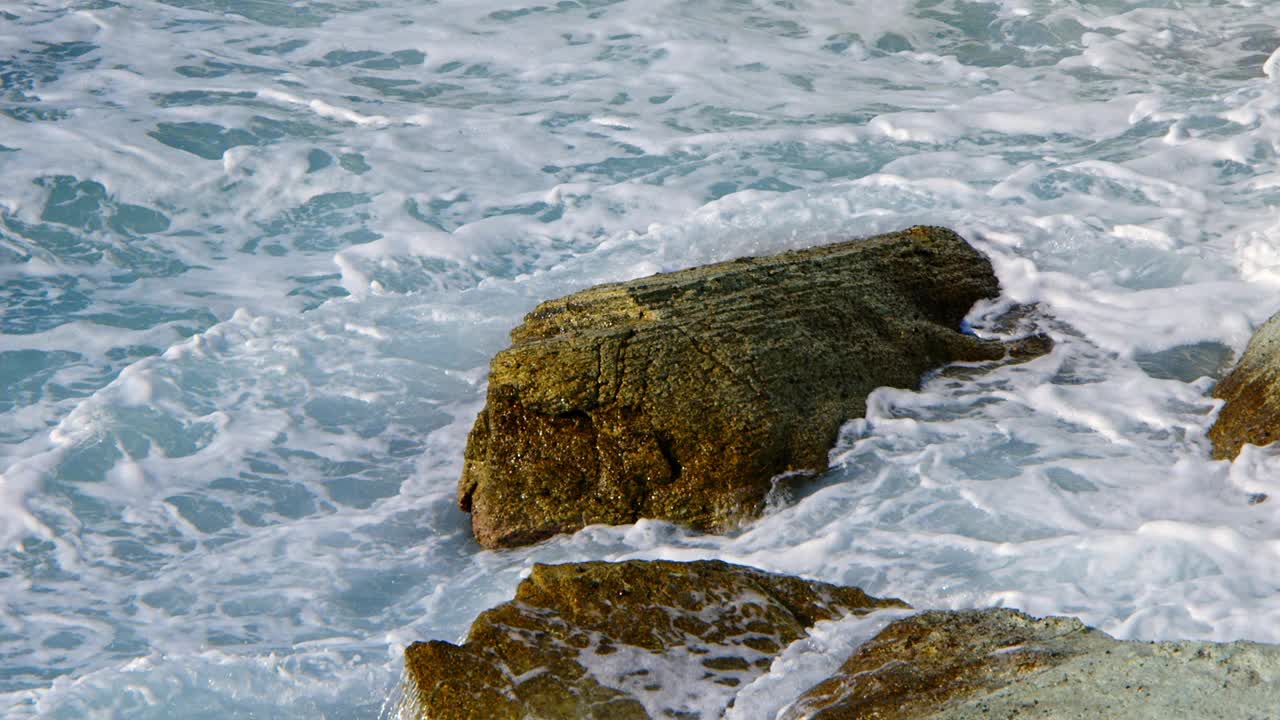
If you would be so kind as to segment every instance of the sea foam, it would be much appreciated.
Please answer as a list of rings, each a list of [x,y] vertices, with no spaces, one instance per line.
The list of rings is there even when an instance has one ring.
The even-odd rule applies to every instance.
[[[171,0],[167,2],[0,3],[0,372],[0,709],[10,717],[376,717],[400,676],[402,648],[415,639],[459,639],[478,612],[505,600],[534,561],[713,557],[850,585],[926,607],[1004,606],[1075,615],[1119,637],[1279,640],[1278,550],[1273,452],[1249,447],[1235,463],[1210,461],[1204,433],[1218,409],[1206,392],[1273,306],[1280,265],[1276,59],[1280,6],[1243,0],[1167,3],[1162,0],[725,3],[342,0],[311,5]],[[588,529],[523,550],[481,552],[453,496],[467,430],[483,402],[487,361],[537,302],[601,282],[882,232],[924,222],[953,226],[992,258],[1004,294],[970,314],[973,331],[996,338],[1038,330],[1056,339],[1054,353],[1017,367],[947,369],[917,391],[877,390],[831,451],[832,470],[760,520],[721,538],[654,522]],[[873,630],[853,621],[822,626],[736,695],[733,718],[768,718]]]

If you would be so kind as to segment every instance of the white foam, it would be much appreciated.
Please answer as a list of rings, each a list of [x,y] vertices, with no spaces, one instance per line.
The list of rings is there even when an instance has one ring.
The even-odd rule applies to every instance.
[[[1120,637],[1278,640],[1273,451],[1247,447],[1235,464],[1208,461],[1210,362],[1178,369],[1186,380],[1159,378],[1150,358],[1201,342],[1238,351],[1272,311],[1280,269],[1274,162],[1280,142],[1273,4],[1126,2],[831,3],[722,6],[663,2],[519,7],[500,0],[382,1],[288,7],[241,3],[83,8],[10,3],[0,33],[8,86],[0,134],[7,183],[0,190],[3,322],[33,322],[0,335],[0,352],[36,352],[0,369],[1,630],[16,636],[0,676],[0,707],[9,717],[169,717],[202,706],[217,714],[373,715],[400,671],[399,654],[412,639],[458,639],[479,610],[505,600],[533,561],[715,557],[862,587],[927,607],[1014,606],[1036,613],[1072,613]],[[976,332],[996,336],[994,317],[1015,302],[1036,304],[1023,329],[1048,332],[1059,344],[1049,357],[983,374],[933,377],[920,392],[879,390],[831,453],[838,469],[766,518],[728,537],[707,537],[656,521],[588,530],[527,549],[493,554],[475,547],[453,496],[468,428],[482,402],[487,361],[534,303],[595,283],[886,231],[921,222],[954,226],[991,257],[1005,294],[970,317]],[[737,697],[734,714],[762,718],[842,659],[866,625],[818,627]]]
[[[914,611],[882,610],[870,614],[817,622],[805,637],[791,644],[774,660],[767,673],[737,691],[733,705],[724,715],[726,720],[768,720],[778,717],[800,694],[834,674],[846,658],[890,623]]]
[[[1270,81],[1275,82],[1280,80],[1280,47],[1267,58],[1262,67],[1263,72]]]
[[[288,104],[305,106],[321,117],[373,128],[384,127],[392,123],[389,119],[380,115],[366,115],[347,108],[339,107],[322,100],[309,100],[290,93],[268,88],[258,91],[257,95],[267,100]]]

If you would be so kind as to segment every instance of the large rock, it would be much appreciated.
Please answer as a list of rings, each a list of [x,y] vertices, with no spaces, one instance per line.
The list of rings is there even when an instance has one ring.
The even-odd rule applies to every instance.
[[[1216,644],[1199,642],[1153,643],[1118,641],[1071,618],[1034,618],[1012,610],[994,609],[980,611],[928,612],[895,622],[849,657],[838,674],[807,692],[783,716],[784,720],[851,720],[870,717],[882,720],[985,720],[991,718],[1128,719],[1211,718],[1218,720],[1250,720],[1276,717],[1280,709],[1280,652],[1276,647],[1244,643]]]
[[[1268,320],[1254,335],[1236,367],[1214,387],[1213,396],[1226,402],[1208,435],[1213,444],[1213,457],[1217,459],[1234,459],[1244,444],[1266,445],[1280,438],[1280,313]]]
[[[596,523],[621,524],[644,518],[664,519],[702,530],[718,531],[758,514],[775,482],[822,472],[841,423],[864,414],[866,395],[879,386],[916,388],[924,372],[951,362],[1000,359],[1006,347],[959,332],[962,320],[977,300],[996,297],[999,289],[989,261],[953,232],[937,227],[916,227],[902,232],[762,258],[749,258],[593,288],[539,305],[512,334],[512,345],[492,360],[487,403],[470,433],[459,490],[460,507],[472,513],[475,537],[488,548],[524,544]]]
[[[515,599],[479,615],[462,646],[440,641],[415,643],[406,650],[406,694],[396,717],[438,720],[625,720],[668,717],[720,717],[739,686],[768,670],[773,657],[818,621],[885,607],[906,607],[901,601],[873,599],[857,589],[813,582],[714,561],[690,562],[632,561],[620,563],[594,562],[551,566],[538,564],[518,588]],[[694,715],[671,714],[695,708]]]
[[[815,622],[885,608],[906,608],[900,601],[874,599],[855,588],[840,587],[718,562],[627,561],[535,566],[512,601],[480,614],[462,646],[439,641],[416,643],[406,650],[406,684],[395,716],[409,720],[718,720],[734,704],[740,691],[769,669],[777,655],[808,632]],[[1274,719],[1280,706],[1280,647],[1247,643],[1119,641],[1070,617],[1035,618],[1014,610],[925,611],[893,622],[854,652],[834,675],[805,692],[781,713],[782,720],[976,720],[1023,718],[1063,720]]]

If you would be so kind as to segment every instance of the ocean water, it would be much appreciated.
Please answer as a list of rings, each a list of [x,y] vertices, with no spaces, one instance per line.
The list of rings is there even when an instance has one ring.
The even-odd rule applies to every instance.
[[[1219,408],[1207,391],[1280,302],[1280,5],[1261,0],[217,0],[0,0],[0,715],[12,718],[390,718],[405,645],[419,639],[458,640],[478,612],[507,598],[531,563],[591,559],[718,558],[850,585],[933,608],[1000,606],[1074,615],[1120,638],[1280,641],[1280,453],[1249,447],[1235,463],[1210,461],[1205,433]],[[1046,331],[1058,344],[1046,358],[984,372],[959,367],[930,377],[920,392],[880,389],[841,433],[831,472],[731,536],[704,536],[660,522],[588,529],[519,551],[481,552],[453,495],[467,430],[483,402],[488,360],[535,303],[596,283],[922,224],[951,225],[992,257],[1005,294],[969,317],[976,332],[994,337]],[[875,619],[825,623],[737,694],[732,718],[769,718],[874,631]]]

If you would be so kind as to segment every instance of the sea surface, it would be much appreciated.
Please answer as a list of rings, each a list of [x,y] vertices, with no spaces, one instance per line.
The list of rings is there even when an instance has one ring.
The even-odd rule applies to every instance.
[[[405,645],[419,639],[458,640],[478,612],[507,598],[532,563],[592,559],[717,558],[844,584],[934,608],[1001,606],[1074,615],[1120,638],[1280,641],[1280,453],[1249,447],[1235,463],[1211,461],[1205,433],[1219,408],[1207,393],[1280,300],[1280,3],[1266,0],[125,0],[0,0],[0,712],[5,718],[391,718]],[[878,389],[832,450],[833,470],[730,536],[704,536],[660,522],[588,529],[522,550],[480,551],[454,498],[466,433],[483,402],[488,361],[535,303],[601,282],[873,234],[921,223],[951,225],[991,257],[1004,289],[1000,301],[975,308],[968,322],[985,337],[1048,332],[1057,349],[1025,365],[937,373],[918,391]],[[875,621],[825,623],[737,695],[730,718],[764,720],[837,665]],[[672,687],[666,701],[698,714],[703,688]]]

